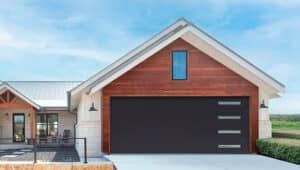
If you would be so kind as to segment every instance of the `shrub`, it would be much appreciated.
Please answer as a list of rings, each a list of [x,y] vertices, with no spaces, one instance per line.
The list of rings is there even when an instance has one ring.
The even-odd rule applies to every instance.
[[[276,138],[272,138],[270,139],[261,139],[257,140],[257,145],[259,153],[265,155],[278,159],[285,160],[293,163],[300,164],[300,140],[292,139]]]

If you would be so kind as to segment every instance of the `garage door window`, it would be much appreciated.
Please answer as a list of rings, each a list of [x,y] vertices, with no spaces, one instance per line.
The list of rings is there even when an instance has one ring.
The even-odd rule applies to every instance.
[[[185,51],[173,51],[172,54],[172,79],[175,80],[186,80],[187,78],[187,52]]]

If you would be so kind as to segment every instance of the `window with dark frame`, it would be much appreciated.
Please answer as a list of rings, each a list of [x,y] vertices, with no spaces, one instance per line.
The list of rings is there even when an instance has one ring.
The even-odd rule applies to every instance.
[[[187,51],[173,51],[172,54],[172,79],[175,80],[186,80],[187,78]]]
[[[57,136],[58,134],[58,114],[54,113],[40,113],[38,114],[37,115],[37,136],[42,137],[53,136]]]

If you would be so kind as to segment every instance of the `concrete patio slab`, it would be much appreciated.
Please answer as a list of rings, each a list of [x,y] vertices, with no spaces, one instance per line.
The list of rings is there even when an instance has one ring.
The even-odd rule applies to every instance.
[[[37,161],[40,162],[78,162],[81,160],[80,159],[75,148],[71,147],[63,147],[61,148],[37,148]],[[0,150],[0,161],[29,161],[29,162],[33,161],[33,157],[34,157],[32,149],[7,149],[5,150]]]
[[[112,161],[119,170],[133,170],[137,169],[150,170],[158,169],[169,170],[197,170],[201,169],[206,170],[288,170],[299,170],[300,166],[290,163],[282,161],[259,155],[251,154],[239,155],[241,154],[226,154],[222,155],[212,154],[181,154],[177,155],[169,154],[113,154],[105,156]]]

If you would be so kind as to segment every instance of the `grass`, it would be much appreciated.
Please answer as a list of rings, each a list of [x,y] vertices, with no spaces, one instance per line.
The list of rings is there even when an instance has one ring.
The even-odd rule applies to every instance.
[[[299,122],[295,121],[295,122],[283,120],[271,120],[272,124],[272,128],[274,131],[279,130],[300,130],[300,120]]]
[[[270,115],[270,117],[272,124],[272,128],[273,134],[271,135],[275,138],[285,138],[296,139],[300,140],[300,116],[299,114],[295,114],[293,115]]]
[[[291,130],[299,130],[300,132],[300,114],[296,114],[292,115],[271,115],[270,118],[272,123],[272,127],[273,131]]]

